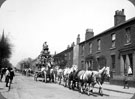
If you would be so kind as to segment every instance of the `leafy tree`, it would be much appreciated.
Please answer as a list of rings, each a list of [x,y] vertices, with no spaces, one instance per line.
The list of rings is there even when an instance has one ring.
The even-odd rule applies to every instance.
[[[0,39],[0,69],[2,67],[2,63],[4,59],[9,59],[12,53],[12,49],[11,51],[12,46],[9,42],[9,39],[8,38],[4,36],[4,32],[3,31],[2,37]]]

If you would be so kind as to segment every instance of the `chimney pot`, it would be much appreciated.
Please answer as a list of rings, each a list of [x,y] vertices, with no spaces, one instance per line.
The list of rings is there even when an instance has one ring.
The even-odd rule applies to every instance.
[[[80,42],[80,34],[78,34],[77,39],[77,46]]]
[[[93,29],[86,29],[85,40],[87,40],[93,37],[94,35]]]
[[[120,10],[122,11],[119,10],[115,11],[114,20],[114,26],[116,26],[124,22],[125,22],[125,20],[124,9]]]

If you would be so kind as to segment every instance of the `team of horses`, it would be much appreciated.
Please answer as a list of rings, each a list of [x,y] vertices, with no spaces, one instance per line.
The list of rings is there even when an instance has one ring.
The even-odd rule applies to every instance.
[[[103,95],[102,84],[104,83],[105,79],[109,78],[110,76],[109,67],[104,67],[101,69],[97,71],[91,70],[78,70],[77,66],[72,66],[71,68],[59,69],[57,70],[57,74],[58,82],[60,85],[63,79],[64,85],[64,86],[74,90],[75,88],[79,90],[81,93],[86,92],[89,96],[90,92],[93,92],[93,89],[96,84],[99,86],[99,94],[102,95]]]
[[[57,81],[60,85],[61,84],[63,83],[65,87],[67,87],[74,90],[75,89],[79,90],[81,93],[85,93],[84,92],[88,94],[88,95],[93,92],[94,92],[93,90],[95,85],[97,84],[99,87],[99,94],[102,95],[103,95],[103,90],[102,85],[104,82],[106,78],[107,80],[110,76],[109,67],[106,67],[106,66],[101,69],[97,71],[91,70],[78,70],[77,66],[75,65],[70,68],[61,69],[57,68],[52,68],[48,70],[47,71],[45,67],[44,69],[43,67],[42,72],[44,75],[43,79],[44,79],[46,83],[47,78],[47,74],[49,74],[49,81],[54,82],[56,83]],[[47,73],[48,72],[50,73]]]

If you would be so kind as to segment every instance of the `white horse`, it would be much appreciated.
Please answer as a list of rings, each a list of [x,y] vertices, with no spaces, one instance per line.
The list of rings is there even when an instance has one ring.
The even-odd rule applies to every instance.
[[[97,71],[92,71],[93,75],[92,74],[93,78],[93,82],[91,83],[92,85],[92,90],[91,90],[93,93],[93,89],[96,84],[98,84],[99,88],[99,94],[102,95],[103,95],[102,85],[104,82],[106,77],[110,77],[110,71],[109,67],[103,67],[101,70]]]
[[[68,67],[64,69],[63,78],[64,76],[64,86],[70,86],[68,85],[69,81],[69,76],[73,71],[77,71],[77,69],[78,69],[76,65],[74,65],[70,68]]]
[[[92,85],[92,90],[91,90],[92,92],[95,85],[96,84],[98,84],[99,88],[99,92],[102,96],[103,92],[102,94],[102,85],[105,79],[105,77],[110,77],[109,71],[109,67],[103,67],[101,70],[97,71],[87,71],[89,70],[85,71],[82,71],[82,70],[78,72],[78,74],[77,75],[80,81],[81,86],[80,84],[79,86],[81,87],[79,87],[81,92],[85,91],[85,93],[86,91],[89,96],[90,93],[90,85]]]
[[[63,78],[63,76],[64,70],[63,69],[58,69],[57,72],[58,82],[60,85]]]

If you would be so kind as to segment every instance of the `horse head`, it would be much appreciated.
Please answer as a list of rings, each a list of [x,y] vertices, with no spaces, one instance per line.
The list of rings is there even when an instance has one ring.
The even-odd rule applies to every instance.
[[[108,67],[106,67],[105,70],[104,70],[107,77],[110,77],[110,68]]]
[[[73,71],[77,71],[78,70],[78,66],[76,65],[71,66],[73,67]]]
[[[109,78],[110,78],[110,68],[109,67],[105,67],[102,73],[101,72],[102,79]]]

